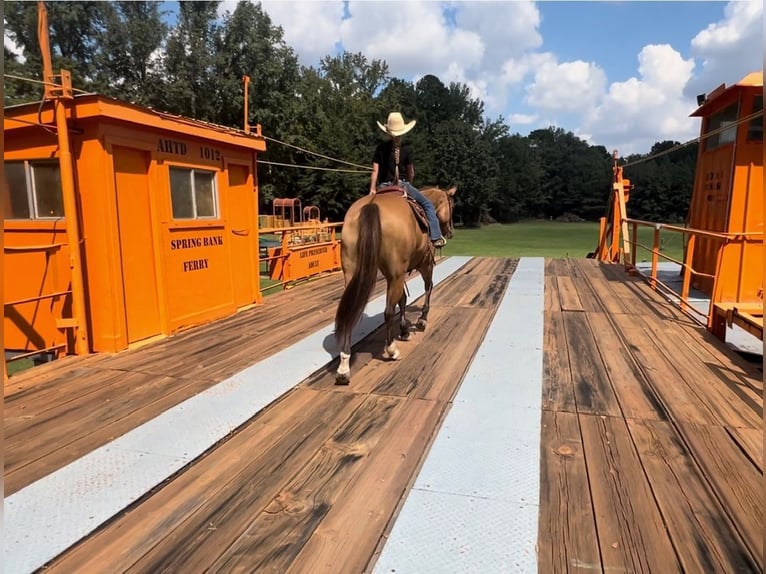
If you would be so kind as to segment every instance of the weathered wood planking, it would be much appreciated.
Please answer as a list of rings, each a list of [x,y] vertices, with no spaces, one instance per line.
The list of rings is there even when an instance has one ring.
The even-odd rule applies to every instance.
[[[312,281],[311,287],[280,292],[268,298],[268,304],[175,335],[140,348],[109,356],[95,356],[67,364],[59,372],[47,367],[37,384],[33,369],[23,376],[19,385],[6,386],[6,390],[16,390],[5,398],[5,452],[6,494],[10,494],[116,438],[237,372],[300,340],[305,334],[332,322],[343,284],[339,274]],[[386,283],[379,277],[373,297],[382,294]]]
[[[736,445],[725,429],[719,426],[708,426],[688,424],[679,424],[679,433],[720,501],[736,526],[746,545],[758,563],[763,564],[763,474],[745,455]]]
[[[726,429],[745,454],[763,474],[763,451],[764,435],[761,429],[752,429],[727,427]]]
[[[364,571],[370,559],[370,549],[377,545],[390,520],[389,509],[394,508],[404,494],[409,481],[419,462],[419,453],[423,452],[432,439],[433,430],[444,412],[445,403],[434,401],[411,400],[406,402],[401,413],[401,421],[388,433],[385,439],[343,494],[332,506],[294,560],[286,572],[297,573],[357,574]],[[344,559],[339,563],[338,556]]]
[[[583,570],[600,570],[601,559],[595,529],[595,522],[580,429],[577,414],[563,412],[543,411],[542,416],[540,487],[540,504],[538,534],[538,572],[552,574]]]
[[[357,364],[349,388],[325,384],[333,369],[327,367],[306,380],[281,401],[269,407],[224,442],[90,537],[54,561],[50,569],[59,572],[86,571],[95,568],[133,572],[184,571],[253,571],[254,564],[262,564],[260,571],[314,572],[314,568],[354,572],[368,563],[404,492],[492,318],[497,302],[497,267],[483,266],[488,274],[475,275],[476,295],[457,306],[465,291],[456,292],[450,302],[438,288],[450,289],[451,277],[435,289],[429,330],[401,343],[404,359],[396,362],[373,359]],[[398,393],[377,393],[374,387],[397,371],[404,382],[414,376],[424,383],[423,389],[403,384]],[[355,347],[355,351],[382,347],[382,328]],[[359,389],[370,378],[379,380],[367,392]],[[337,535],[339,529],[350,533],[351,538]]]
[[[49,568],[56,572],[83,572],[106,567],[113,572],[158,572],[171,564],[196,566],[212,562],[247,526],[254,512],[265,507],[279,491],[281,482],[289,479],[298,467],[310,460],[321,445],[363,401],[363,397],[349,394],[319,393],[306,389],[297,389],[282,401],[281,408],[269,409],[253,424],[237,433],[228,442],[226,451],[213,451],[189,467],[95,534],[67,552]],[[312,416],[295,416],[300,412],[311,412]]]
[[[749,552],[727,512],[710,489],[708,483],[670,423],[651,421],[629,421],[632,436],[641,455],[642,464],[652,486],[653,495],[662,512],[666,527],[673,541],[679,561],[685,572],[753,573],[762,571],[761,567]]]
[[[620,407],[601,358],[601,353],[584,313],[563,313],[567,344],[570,350],[569,357],[578,412],[584,412],[614,416],[621,416]]]
[[[653,499],[652,492],[624,420],[610,417],[581,414],[579,418],[585,456],[587,464],[602,563],[605,572],[679,572],[679,565],[661,515]]]
[[[554,311],[545,313],[544,319],[543,387],[542,398],[542,408],[555,411],[576,412],[576,405],[572,371],[570,367],[570,353],[565,331],[563,313]]]
[[[625,417],[642,419],[667,420],[667,415],[664,406],[657,398],[642,368],[625,345],[620,334],[606,314],[602,313],[587,313],[587,319],[596,338],[598,347],[608,376]]]

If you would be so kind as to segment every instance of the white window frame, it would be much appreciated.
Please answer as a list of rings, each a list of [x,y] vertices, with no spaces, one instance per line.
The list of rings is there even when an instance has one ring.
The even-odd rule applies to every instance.
[[[219,198],[217,180],[217,171],[176,165],[174,166],[169,166],[168,176],[170,185],[171,213],[173,220],[178,221],[211,220],[215,220],[220,219]],[[193,215],[190,217],[177,217],[173,206],[172,175],[173,170],[183,171],[187,172],[190,179],[190,186],[191,200]],[[198,214],[195,189],[195,173],[202,173],[212,175],[213,215],[207,215],[201,216]]]
[[[25,177],[29,217],[19,218],[13,218],[6,214],[5,218],[12,221],[57,220],[63,219],[65,216],[63,194],[63,188],[60,184],[59,189],[62,215],[40,215],[37,192],[34,175],[34,169],[35,165],[45,164],[46,165],[52,164],[59,168],[59,183],[61,178],[60,171],[60,165],[58,161],[46,159],[33,159],[31,160],[8,160],[4,162],[6,166],[9,164],[23,164]],[[11,193],[9,188],[8,193]]]

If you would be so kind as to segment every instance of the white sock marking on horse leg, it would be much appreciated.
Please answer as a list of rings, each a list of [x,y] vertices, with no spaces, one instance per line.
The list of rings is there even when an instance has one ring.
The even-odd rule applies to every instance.
[[[340,351],[340,361],[339,366],[337,372],[338,375],[348,375],[350,372],[350,356],[352,355]]]
[[[400,353],[394,341],[389,346],[385,347],[384,351],[384,355],[394,360],[398,360]]]

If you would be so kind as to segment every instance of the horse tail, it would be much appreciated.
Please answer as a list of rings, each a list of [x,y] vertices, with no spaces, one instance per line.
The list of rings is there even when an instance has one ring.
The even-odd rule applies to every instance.
[[[342,345],[360,318],[376,283],[382,231],[381,230],[380,211],[378,205],[372,201],[361,208],[358,224],[358,235],[356,245],[356,270],[345,288],[338,306],[335,321],[335,334],[337,342]]]

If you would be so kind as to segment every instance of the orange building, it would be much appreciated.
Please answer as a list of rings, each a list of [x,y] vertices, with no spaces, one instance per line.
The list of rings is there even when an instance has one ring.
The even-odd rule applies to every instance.
[[[688,224],[691,228],[731,234],[744,234],[743,239],[721,250],[721,240],[699,237],[694,251],[692,266],[698,272],[715,275],[717,268],[726,270],[725,277],[719,278],[719,301],[759,301],[763,282],[763,245],[762,240],[764,213],[763,208],[763,116],[759,114],[749,120],[745,118],[763,111],[763,72],[753,72],[732,86],[721,85],[706,96],[699,96],[700,107],[691,115],[702,118],[700,143],[694,189],[689,211]],[[712,293],[714,280],[710,277],[699,276],[694,279],[694,286],[708,294]],[[718,256],[724,258],[719,267]]]
[[[74,352],[72,302],[77,300],[75,274],[82,273],[84,309],[79,318],[87,327],[87,346],[89,352],[115,352],[144,341],[233,313],[259,301],[257,153],[267,149],[259,129],[250,133],[165,114],[97,95],[76,96],[67,106],[67,121],[72,161],[81,271],[78,267],[67,232],[59,155],[60,151],[51,101],[40,110],[38,103],[5,108],[4,126],[6,184],[3,191],[4,213],[4,348],[15,351]]]

